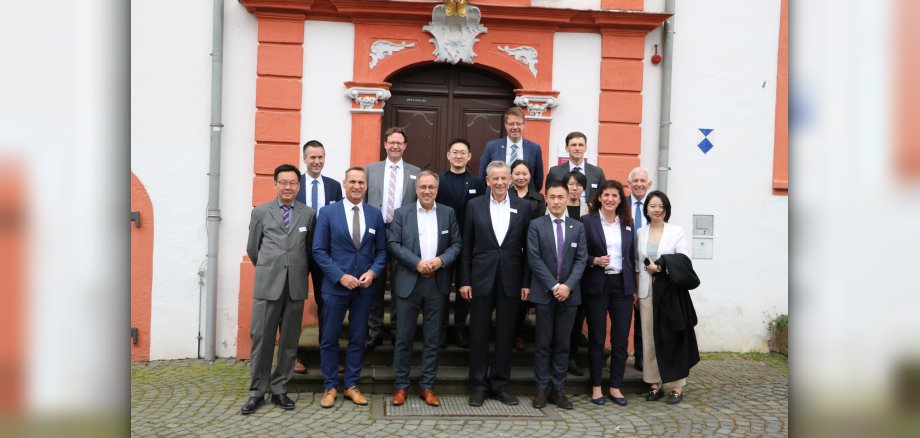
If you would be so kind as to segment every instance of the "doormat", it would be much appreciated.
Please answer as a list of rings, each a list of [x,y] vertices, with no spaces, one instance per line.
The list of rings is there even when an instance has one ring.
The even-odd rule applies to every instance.
[[[468,403],[468,396],[443,396],[439,397],[442,406],[436,407],[427,406],[420,398],[410,396],[403,406],[393,406],[390,402],[390,397],[381,398],[376,396],[372,403],[372,418],[379,419],[451,419],[474,420],[478,419],[498,421],[506,420],[513,421],[527,420],[544,421],[557,421],[562,419],[552,406],[540,409],[533,408],[530,404],[530,399],[521,399],[521,404],[514,406],[506,405],[496,400],[487,399],[481,407],[471,407]]]

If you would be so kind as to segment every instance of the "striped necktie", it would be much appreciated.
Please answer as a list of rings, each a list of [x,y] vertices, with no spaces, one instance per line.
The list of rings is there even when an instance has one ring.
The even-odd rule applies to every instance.
[[[281,209],[282,207],[282,216],[286,230],[290,230],[290,212],[291,206],[286,205],[282,204]]]
[[[395,207],[396,185],[398,166],[394,164],[391,167],[390,179],[389,180],[385,222],[388,224],[392,222],[393,215]]]
[[[510,159],[508,163],[509,166],[515,162],[518,158],[517,150],[519,146],[516,143],[511,145],[511,154]]]

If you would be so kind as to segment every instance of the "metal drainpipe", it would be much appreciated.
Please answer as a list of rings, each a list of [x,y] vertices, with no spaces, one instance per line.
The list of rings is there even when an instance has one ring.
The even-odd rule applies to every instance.
[[[213,0],[213,8],[211,96],[210,148],[209,191],[207,218],[207,232],[208,240],[205,339],[205,359],[211,361],[216,358],[216,327],[219,229],[220,215],[219,201],[220,185],[220,162],[222,118],[221,110],[222,102],[223,24],[224,0]]]
[[[665,12],[673,15],[664,21],[663,28],[662,81],[659,143],[657,175],[657,189],[666,192],[668,187],[669,161],[669,139],[671,120],[671,91],[673,56],[674,22],[675,0],[665,0]]]

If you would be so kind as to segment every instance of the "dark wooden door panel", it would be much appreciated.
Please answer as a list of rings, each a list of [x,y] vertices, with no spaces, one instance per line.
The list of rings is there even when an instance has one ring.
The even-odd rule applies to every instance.
[[[470,171],[475,174],[478,174],[479,162],[487,141],[501,137],[502,125],[502,116],[504,109],[491,111],[474,107],[466,108],[461,108],[458,108],[460,123],[458,135],[465,137],[471,143],[471,148],[472,158],[468,165]]]

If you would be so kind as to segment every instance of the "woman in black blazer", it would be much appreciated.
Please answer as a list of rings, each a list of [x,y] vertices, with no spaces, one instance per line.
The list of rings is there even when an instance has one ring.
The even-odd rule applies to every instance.
[[[585,226],[588,257],[586,269],[581,284],[582,295],[589,328],[589,369],[592,388],[591,402],[602,406],[605,401],[601,388],[606,323],[608,313],[611,320],[610,337],[611,341],[610,388],[607,397],[620,406],[625,406],[627,401],[621,390],[627,356],[628,334],[632,318],[632,311],[635,299],[636,281],[634,235],[631,216],[625,198],[622,184],[614,180],[607,180],[600,184],[591,203],[592,212],[581,218]]]
[[[510,167],[511,169],[512,185],[508,192],[513,196],[516,196],[521,199],[530,201],[532,208],[531,220],[546,214],[547,209],[545,199],[543,195],[536,191],[530,190],[530,182],[532,178],[532,168],[528,163],[519,159],[513,162]],[[514,348],[518,351],[524,351],[523,330],[527,312],[534,306],[530,301],[524,301],[519,307],[515,329]]]

